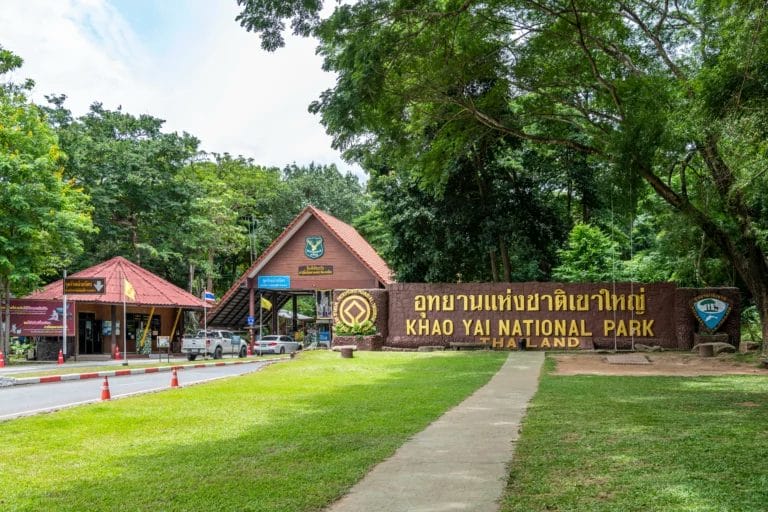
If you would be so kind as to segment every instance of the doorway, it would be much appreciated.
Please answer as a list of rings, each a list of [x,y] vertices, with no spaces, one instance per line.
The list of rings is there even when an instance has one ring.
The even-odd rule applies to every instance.
[[[96,319],[95,313],[78,313],[78,334],[79,354],[101,354],[102,350],[101,321]]]

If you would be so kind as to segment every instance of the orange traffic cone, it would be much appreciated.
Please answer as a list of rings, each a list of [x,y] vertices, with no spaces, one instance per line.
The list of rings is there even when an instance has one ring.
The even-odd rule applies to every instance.
[[[0,368],[6,367],[5,366],[5,360],[4,355],[2,351],[0,351]]]
[[[105,375],[101,390],[101,400],[110,400],[111,396],[109,388],[108,378]]]
[[[58,359],[57,364],[60,365],[64,364],[64,359],[62,350],[60,349],[58,356]]]
[[[173,367],[172,372],[172,376],[170,386],[171,388],[175,388],[179,387],[179,385],[177,373],[177,369]]]

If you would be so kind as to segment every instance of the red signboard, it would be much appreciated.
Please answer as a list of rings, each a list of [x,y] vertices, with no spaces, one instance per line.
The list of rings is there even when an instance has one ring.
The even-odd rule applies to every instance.
[[[21,300],[11,300],[10,311],[11,336],[45,336],[58,337],[62,336],[63,308],[63,303],[59,301]],[[74,321],[74,303],[68,303],[67,326],[68,335],[73,335],[75,326]]]

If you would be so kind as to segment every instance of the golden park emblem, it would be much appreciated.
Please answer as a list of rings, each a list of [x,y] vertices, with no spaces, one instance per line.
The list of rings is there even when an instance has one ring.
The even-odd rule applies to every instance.
[[[377,307],[371,294],[363,290],[346,290],[340,294],[334,304],[334,322],[348,326],[359,325],[367,321],[375,322],[377,315]]]

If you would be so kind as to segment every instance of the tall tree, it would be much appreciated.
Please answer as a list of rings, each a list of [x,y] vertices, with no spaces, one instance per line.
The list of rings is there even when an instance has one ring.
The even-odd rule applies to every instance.
[[[236,253],[242,250],[247,242],[245,226],[238,224],[239,215],[238,210],[244,199],[241,190],[231,186],[220,176],[222,162],[195,162],[174,177],[188,192],[188,211],[177,230],[184,235],[172,238],[180,244],[180,251],[187,263],[189,271],[188,290],[198,295],[203,289],[214,291],[214,281],[219,275],[217,263],[218,257]],[[202,277],[206,281],[201,285],[197,284],[197,270],[202,270]]]
[[[65,168],[65,176],[72,179],[90,195],[94,208],[94,222],[99,232],[86,240],[86,255],[78,262],[82,268],[116,255],[123,255],[151,270],[167,274],[167,262],[176,260],[178,248],[170,243],[188,209],[189,190],[174,178],[197,154],[198,140],[188,134],[166,133],[162,132],[163,120],[147,115],[134,116],[118,110],[107,110],[99,103],[94,103],[87,114],[75,120],[64,106],[65,96],[51,96],[48,111],[54,127],[59,135],[63,149],[69,155]]]
[[[597,227],[584,224],[577,224],[570,233],[567,246],[559,251],[561,258],[561,264],[553,271],[553,278],[567,282],[599,282],[623,280],[623,272],[622,263],[618,256],[618,246]]]
[[[502,149],[499,155],[487,154],[482,159],[471,153],[453,163],[453,171],[438,191],[431,187],[424,187],[422,181],[405,173],[373,174],[369,185],[391,235],[388,256],[400,280],[416,282],[489,281],[505,281],[538,280],[546,278],[555,260],[555,249],[565,236],[567,225],[564,205],[548,186],[552,184],[552,169],[543,158],[536,158],[536,163],[528,161],[533,155]],[[537,169],[529,173],[519,173],[520,166],[529,164]]]
[[[366,163],[381,145],[416,134],[426,118],[447,130],[462,120],[477,125],[536,145],[568,147],[620,170],[624,176],[639,179],[709,238],[740,276],[760,311],[764,334],[768,334],[768,266],[764,233],[768,222],[760,198],[768,185],[764,164],[768,94],[768,7],[763,0],[697,1],[632,0],[609,2],[594,0],[430,1],[366,0],[340,5],[325,20],[319,15],[323,2],[239,0],[244,9],[238,19],[246,29],[262,32],[262,45],[270,50],[282,45],[280,30],[286,18],[297,33],[318,36],[326,68],[339,74],[336,87],[324,93],[314,107],[347,156]],[[481,99],[477,99],[477,87],[485,84]]]
[[[91,213],[87,196],[73,182],[62,179],[62,167],[64,156],[58,146],[56,136],[47,124],[44,113],[26,98],[33,85],[32,81],[21,84],[7,82],[0,84],[0,305],[0,350],[7,354],[10,340],[10,300],[12,295],[25,295],[41,284],[43,277],[66,267],[83,249],[80,237],[92,230]],[[20,67],[23,61],[11,52],[0,47],[0,77]]]
[[[307,205],[312,205],[325,211],[346,222],[352,222],[354,218],[363,214],[370,206],[368,199],[358,177],[348,171],[342,174],[335,164],[325,165],[319,165],[312,162],[308,165],[300,166],[293,164],[287,166],[282,170],[283,179],[287,186],[288,199],[295,214]]]

